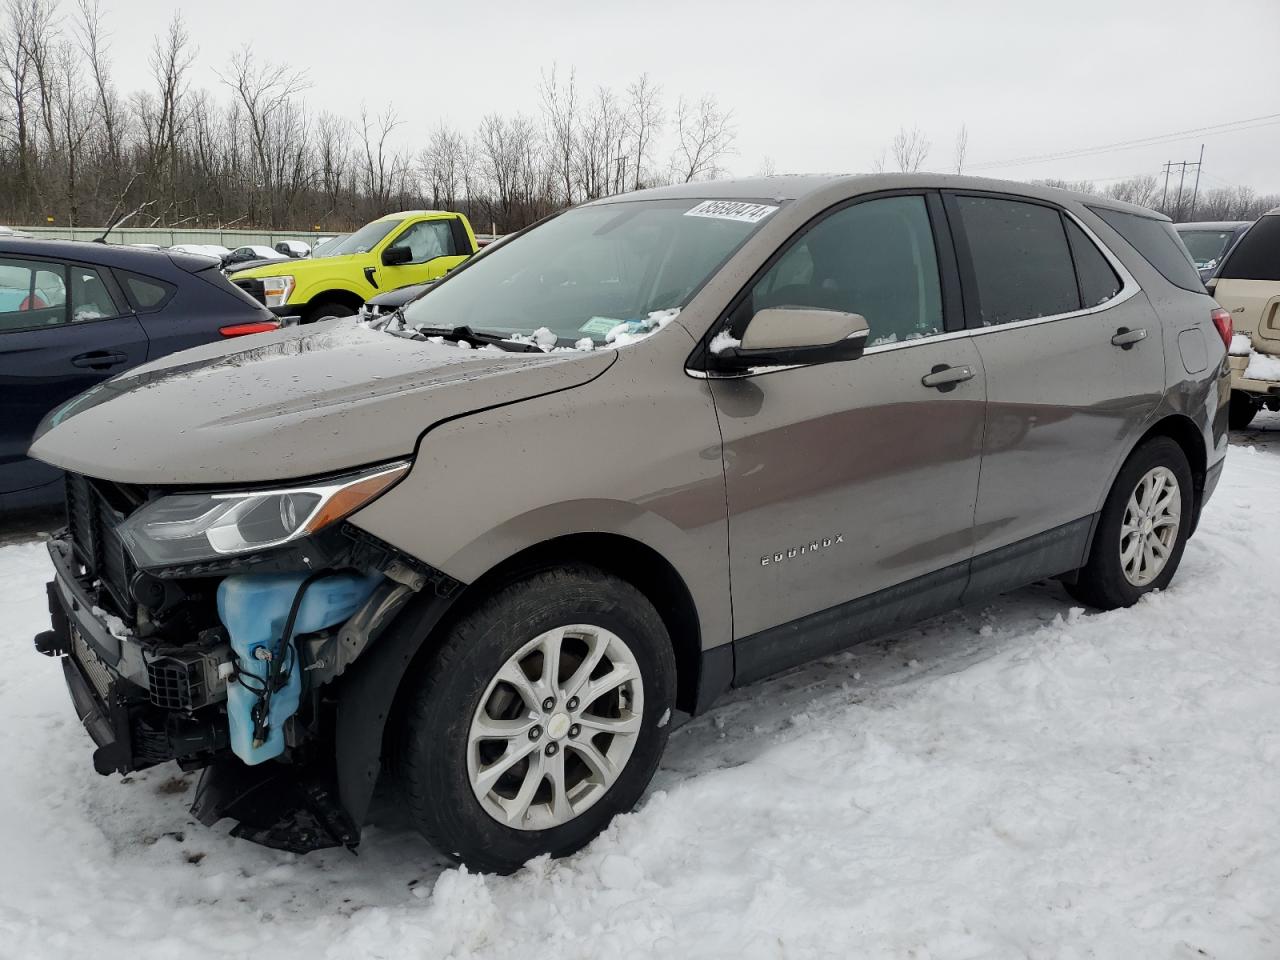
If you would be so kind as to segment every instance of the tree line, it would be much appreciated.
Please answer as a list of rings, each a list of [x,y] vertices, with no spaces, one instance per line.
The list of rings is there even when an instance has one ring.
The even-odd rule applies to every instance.
[[[246,46],[228,57],[212,90],[195,85],[192,75],[197,49],[179,13],[152,42],[149,83],[141,90],[122,91],[111,75],[110,23],[97,0],[0,0],[0,223],[78,225],[345,230],[392,210],[422,207],[462,210],[479,226],[511,231],[568,205],[641,187],[719,177],[735,151],[737,132],[733,114],[712,95],[670,97],[646,74],[621,89],[582,86],[574,73],[551,67],[540,74],[535,112],[489,112],[469,131],[440,122],[417,148],[403,146],[403,118],[392,106],[380,111],[365,108],[353,119],[309,107],[306,72],[269,62]],[[1259,197],[1245,186],[1200,191],[1193,214],[1199,219],[1246,219],[1280,203],[1280,197]],[[1177,203],[1155,176],[1134,178],[1101,188],[1082,182],[1060,184],[1121,197],[1184,219],[1190,211],[1189,196]],[[871,167],[914,171],[925,167],[932,144],[918,129],[904,127]],[[968,145],[967,128],[959,128],[949,169],[963,171]],[[760,173],[774,172],[767,158]]]
[[[227,59],[213,91],[191,82],[197,48],[178,13],[150,47],[150,85],[126,94],[112,79],[109,25],[100,0],[74,0],[74,10],[54,0],[4,0],[0,35],[0,222],[99,225],[347,229],[394,209],[425,207],[463,210],[478,223],[514,230],[566,205],[656,184],[716,177],[735,148],[736,130],[732,114],[712,96],[677,97],[672,105],[647,74],[622,89],[580,87],[574,72],[543,71],[537,115],[490,112],[469,132],[441,122],[416,151],[399,145],[403,117],[391,107],[350,118],[308,108],[306,72],[271,63],[246,46]]]

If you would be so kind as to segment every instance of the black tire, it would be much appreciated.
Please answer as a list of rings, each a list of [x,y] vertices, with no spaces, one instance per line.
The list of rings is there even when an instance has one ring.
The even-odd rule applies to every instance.
[[[1230,395],[1229,416],[1229,428],[1233,430],[1239,430],[1247,428],[1258,413],[1260,406],[1252,396],[1241,391],[1232,391]]]
[[[355,316],[356,310],[342,303],[333,301],[326,301],[309,307],[303,318],[303,322],[312,323],[327,319]]]
[[[565,856],[591,842],[617,814],[631,810],[651,780],[668,738],[675,695],[676,671],[672,645],[662,620],[648,599],[630,584],[590,567],[576,566],[548,570],[502,588],[452,625],[436,650],[406,680],[392,746],[392,768],[416,826],[438,850],[475,870],[508,874],[542,853]],[[467,765],[467,741],[472,719],[491,681],[507,661],[534,638],[556,626],[589,623],[613,632],[630,648],[640,672],[644,699],[641,726],[631,753],[611,787],[592,805],[570,821],[542,830],[517,829],[500,822],[483,807],[472,788]]]
[[[1192,474],[1185,454],[1176,442],[1166,437],[1155,437],[1145,442],[1132,453],[1121,469],[1106,500],[1095,532],[1088,562],[1079,572],[1076,582],[1067,584],[1067,590],[1076,599],[1090,606],[1104,610],[1132,606],[1144,594],[1167,586],[1175,574],[1194,520],[1194,494]],[[1121,531],[1128,501],[1140,481],[1150,470],[1161,466],[1166,467],[1177,480],[1180,496],[1180,520],[1175,541],[1163,568],[1151,582],[1141,586],[1130,582],[1123,571],[1120,555]]]

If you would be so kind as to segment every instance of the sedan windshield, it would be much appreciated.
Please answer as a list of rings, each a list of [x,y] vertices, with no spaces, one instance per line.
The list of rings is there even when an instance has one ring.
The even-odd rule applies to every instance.
[[[402,221],[394,220],[378,220],[370,223],[324,250],[324,257],[367,253],[383,239],[395,227]]]
[[[619,202],[575,208],[485,253],[456,274],[404,308],[406,327],[448,329],[463,327],[505,335],[550,337],[564,346],[588,339],[601,344],[617,328],[644,330],[652,315],[679,309],[778,207],[749,202],[678,199]]]
[[[1212,230],[1180,231],[1180,236],[1198,268],[1204,268],[1215,263],[1222,255],[1232,235],[1231,231]]]

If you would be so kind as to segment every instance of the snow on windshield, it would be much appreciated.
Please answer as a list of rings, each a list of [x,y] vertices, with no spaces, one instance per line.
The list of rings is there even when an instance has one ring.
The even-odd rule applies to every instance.
[[[641,341],[667,326],[680,314],[680,307],[651,311],[643,320],[620,321],[602,317],[593,318],[605,332],[601,344],[589,336],[570,341],[559,337],[547,327],[539,327],[530,334],[514,333],[502,337],[504,342],[534,346],[544,352],[576,351],[588,352],[601,347],[624,347]],[[414,339],[420,339],[439,344],[452,343],[465,350],[474,346],[466,340],[427,334],[406,324],[403,313],[396,311],[386,315],[372,318],[361,318],[357,325],[370,330],[381,330],[393,335]],[[486,344],[478,349],[494,351],[503,350],[499,345]]]

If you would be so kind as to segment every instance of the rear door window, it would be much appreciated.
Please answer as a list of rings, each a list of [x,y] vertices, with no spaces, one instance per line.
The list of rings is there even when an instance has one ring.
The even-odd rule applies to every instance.
[[[1089,207],[1091,211],[1101,218],[1127,241],[1163,276],[1174,285],[1193,292],[1205,292],[1199,273],[1186,248],[1170,222],[1101,207]]]
[[[1085,308],[1096,307],[1115,297],[1122,287],[1121,281],[1105,256],[1077,224],[1068,218],[1065,223],[1079,283],[1081,304]]]
[[[1261,218],[1245,233],[1229,254],[1218,275],[1220,279],[1241,279],[1275,281],[1280,280],[1280,215],[1268,215]]]
[[[0,257],[0,332],[63,324],[67,320],[66,273],[64,265]]]
[[[91,267],[72,264],[68,267],[71,295],[71,322],[81,322],[118,316],[124,311],[116,301],[99,271]]]
[[[976,282],[982,327],[1068,313],[1080,309],[1080,297],[1067,236],[1057,208],[1011,199],[960,195],[955,197],[969,251]]]

